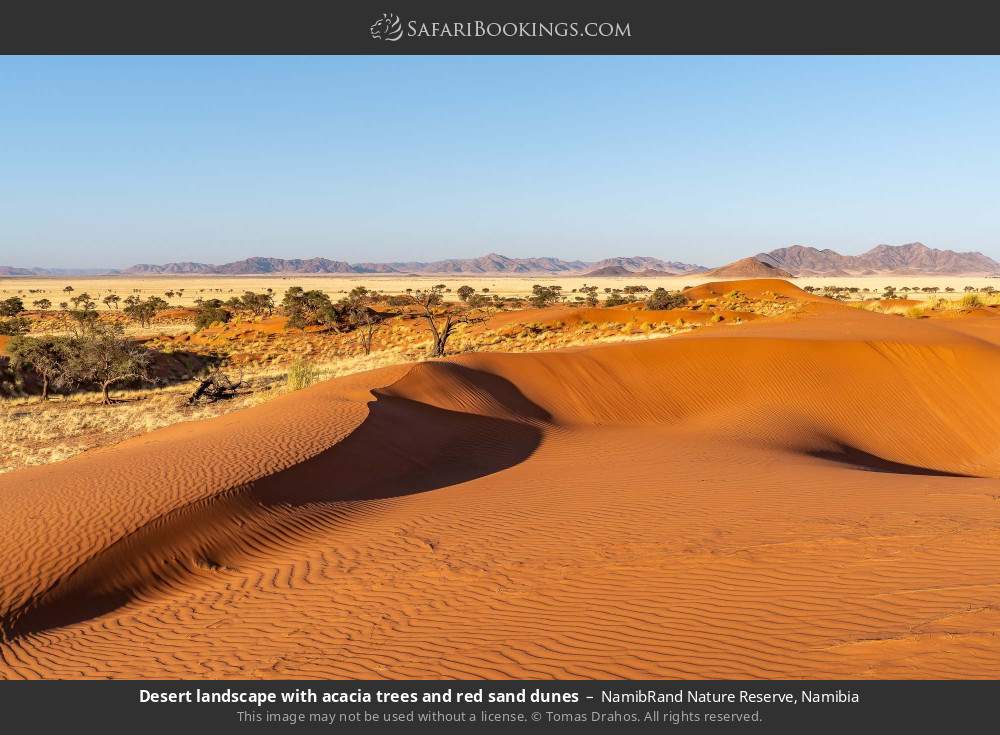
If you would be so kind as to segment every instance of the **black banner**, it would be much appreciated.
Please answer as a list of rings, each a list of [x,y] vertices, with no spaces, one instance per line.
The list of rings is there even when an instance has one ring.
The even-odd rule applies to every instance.
[[[410,54],[621,54],[998,53],[1000,49],[992,5],[933,7],[910,3],[823,3],[710,0],[699,2],[587,2],[583,0],[538,3],[518,0],[490,4],[453,0],[387,0],[347,3],[330,0],[297,0],[281,3],[258,0],[152,3],[94,1],[58,4],[22,3],[5,9],[0,25],[0,51],[11,53]]]
[[[83,724],[100,727],[102,732],[210,732],[215,733],[342,730],[375,733],[441,729],[449,731],[506,730],[514,732],[652,732],[668,729],[704,732],[754,730],[771,733],[874,732],[968,732],[994,721],[998,682],[798,681],[748,681],[726,682],[670,681],[490,682],[408,681],[386,682],[204,682],[206,681],[82,682],[11,682],[0,684],[0,706],[8,732],[61,732]]]

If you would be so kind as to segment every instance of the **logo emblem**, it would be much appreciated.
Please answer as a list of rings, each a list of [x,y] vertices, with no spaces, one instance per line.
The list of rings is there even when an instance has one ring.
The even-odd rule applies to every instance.
[[[391,13],[383,13],[382,17],[375,23],[370,28],[371,37],[376,40],[380,40],[392,42],[399,40],[403,34],[403,28],[399,16]]]

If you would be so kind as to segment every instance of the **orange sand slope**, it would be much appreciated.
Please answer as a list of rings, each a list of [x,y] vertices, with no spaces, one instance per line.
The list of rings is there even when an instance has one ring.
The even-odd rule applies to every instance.
[[[1000,656],[1000,346],[958,320],[910,320],[813,301],[794,318],[703,330],[690,335],[551,353],[470,355],[337,379],[238,414],[163,430],[55,465],[26,469],[0,477],[0,677],[999,677]]]

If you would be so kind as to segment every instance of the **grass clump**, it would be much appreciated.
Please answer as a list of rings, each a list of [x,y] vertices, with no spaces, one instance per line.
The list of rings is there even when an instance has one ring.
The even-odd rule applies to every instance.
[[[316,376],[314,368],[311,362],[300,358],[293,363],[289,368],[286,382],[286,387],[288,391],[294,391],[302,389],[310,385],[315,382]]]
[[[983,301],[979,295],[975,293],[965,293],[961,300],[961,304],[963,308],[969,308],[969,309],[982,307],[984,305]]]

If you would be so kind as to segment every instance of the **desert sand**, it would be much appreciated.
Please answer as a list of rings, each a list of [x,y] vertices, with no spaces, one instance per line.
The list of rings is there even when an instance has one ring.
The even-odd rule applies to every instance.
[[[172,427],[54,464],[0,475],[0,677],[252,677],[997,678],[1000,669],[1000,329],[987,313],[928,321],[868,312],[808,295],[781,281],[744,281],[721,288],[781,290],[805,302],[793,315],[660,339],[529,354],[476,353],[342,377],[231,415]]]

